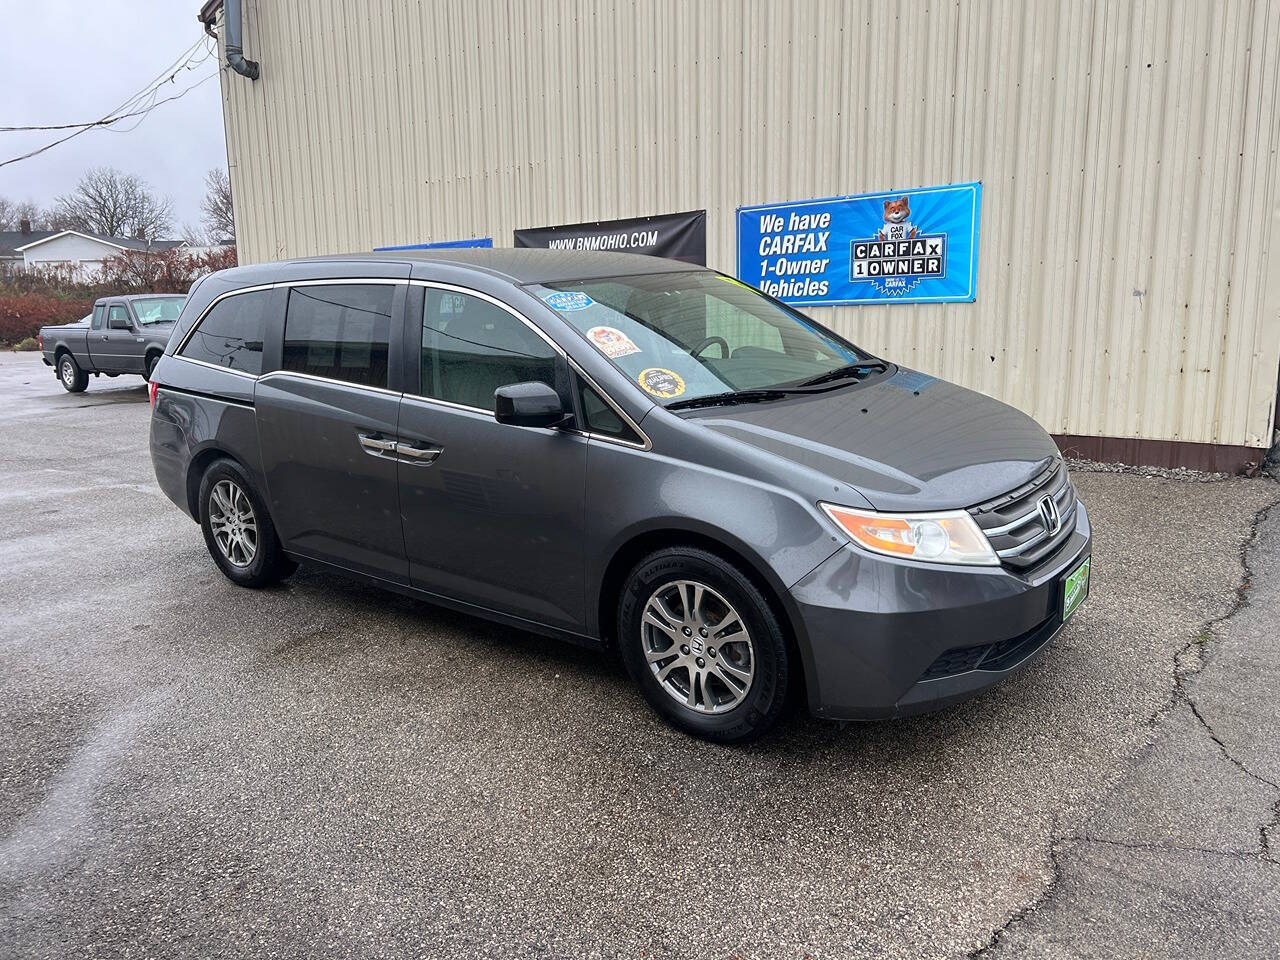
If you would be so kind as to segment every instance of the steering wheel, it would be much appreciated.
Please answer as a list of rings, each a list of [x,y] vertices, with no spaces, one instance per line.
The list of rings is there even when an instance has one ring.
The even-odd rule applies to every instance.
[[[711,345],[717,344],[721,347],[722,359],[728,359],[730,355],[729,347],[725,339],[719,336],[711,336],[703,339],[690,353],[693,358],[697,359],[704,350]]]

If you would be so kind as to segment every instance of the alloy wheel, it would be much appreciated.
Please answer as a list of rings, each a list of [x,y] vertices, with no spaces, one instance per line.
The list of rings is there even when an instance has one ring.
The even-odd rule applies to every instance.
[[[62,380],[65,386],[69,387],[74,385],[76,377],[76,369],[74,363],[70,358],[64,357],[60,366],[60,372]]]
[[[209,504],[209,520],[214,539],[220,551],[229,562],[238,567],[248,567],[256,556],[258,544],[258,527],[252,505],[242,488],[232,480],[224,479],[217,482],[210,493]]]
[[[703,714],[723,714],[738,706],[751,688],[755,670],[754,649],[745,624],[733,606],[717,590],[697,581],[681,580],[667,583],[655,590],[645,605],[641,619],[641,642],[644,655],[652,673],[667,694],[690,709]]]

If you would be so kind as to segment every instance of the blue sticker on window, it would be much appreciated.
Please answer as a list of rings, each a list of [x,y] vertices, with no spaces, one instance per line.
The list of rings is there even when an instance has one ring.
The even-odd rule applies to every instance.
[[[593,299],[585,293],[577,291],[561,291],[543,296],[544,301],[554,309],[563,312],[570,312],[585,309],[595,304]]]

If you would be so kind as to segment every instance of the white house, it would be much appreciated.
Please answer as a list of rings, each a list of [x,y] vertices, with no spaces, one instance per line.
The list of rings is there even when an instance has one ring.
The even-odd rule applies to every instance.
[[[156,252],[186,246],[186,240],[153,240],[113,237],[73,230],[64,230],[41,237],[14,249],[22,255],[25,269],[55,267],[70,269],[78,279],[88,279],[100,273],[105,260],[125,250],[132,250]]]

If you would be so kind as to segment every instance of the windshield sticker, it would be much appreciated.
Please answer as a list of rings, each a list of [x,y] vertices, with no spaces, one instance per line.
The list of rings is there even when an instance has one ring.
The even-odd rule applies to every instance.
[[[554,309],[561,312],[572,312],[588,308],[594,304],[593,299],[585,293],[578,291],[560,291],[543,296],[544,301]]]
[[[611,359],[616,359],[641,352],[639,347],[623,332],[613,327],[607,326],[597,326],[587,330],[587,337],[605,356]]]
[[[648,393],[661,399],[670,399],[680,396],[685,392],[686,386],[685,381],[675,372],[667,369],[654,367],[642,370],[636,379],[639,385]]]

